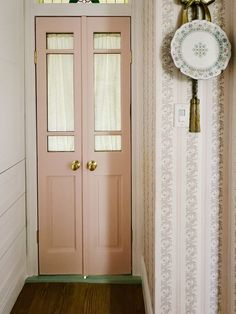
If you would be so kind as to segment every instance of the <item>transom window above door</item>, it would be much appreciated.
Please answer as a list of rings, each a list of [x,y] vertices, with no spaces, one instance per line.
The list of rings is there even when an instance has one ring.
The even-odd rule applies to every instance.
[[[36,0],[38,4],[39,3],[42,4],[63,3],[92,3],[101,4],[99,3],[106,4],[125,4],[129,3],[129,0]]]

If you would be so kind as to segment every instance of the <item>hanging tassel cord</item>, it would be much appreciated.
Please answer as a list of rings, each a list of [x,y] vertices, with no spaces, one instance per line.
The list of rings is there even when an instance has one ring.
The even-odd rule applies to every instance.
[[[189,132],[193,133],[197,133],[201,132],[200,121],[200,101],[198,97],[198,80],[194,79],[192,79],[192,98],[190,102],[190,113],[189,128]],[[198,20],[199,16],[199,9],[198,5],[195,6],[196,13],[196,17]]]
[[[192,80],[192,84],[193,96],[190,103],[190,117],[189,132],[194,133],[198,133],[201,131],[200,124],[200,101],[197,96],[198,92],[198,81],[196,80]]]

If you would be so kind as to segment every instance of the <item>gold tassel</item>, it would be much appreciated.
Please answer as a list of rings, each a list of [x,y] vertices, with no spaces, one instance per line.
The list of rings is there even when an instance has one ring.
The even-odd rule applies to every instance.
[[[200,125],[200,101],[197,97],[193,97],[191,100],[190,111],[190,119],[189,132],[196,133],[197,133],[201,132]]]

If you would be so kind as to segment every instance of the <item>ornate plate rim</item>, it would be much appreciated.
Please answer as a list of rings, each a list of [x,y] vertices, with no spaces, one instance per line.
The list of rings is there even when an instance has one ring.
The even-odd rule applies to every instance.
[[[192,78],[197,79],[208,79],[219,75],[227,66],[231,57],[231,45],[226,34],[218,25],[208,21],[204,20],[194,20],[194,21],[183,24],[175,33],[173,38],[171,42],[171,52],[172,58],[176,67],[179,68],[182,73]],[[202,30],[211,33],[213,32],[208,29],[214,28],[218,33],[221,38],[224,38],[224,45],[225,46],[221,47],[218,40],[216,40],[219,45],[220,52],[220,56],[222,56],[222,50],[226,50],[226,57],[221,57],[221,60],[216,60],[219,61],[209,68],[203,70],[199,68],[193,69],[182,59],[178,57],[181,55],[180,50],[182,49],[180,48],[182,43],[179,37],[181,38],[181,32],[183,35],[183,31],[188,32],[200,27],[200,28],[205,26],[206,28]],[[217,63],[217,68],[212,73],[212,70],[216,65]]]

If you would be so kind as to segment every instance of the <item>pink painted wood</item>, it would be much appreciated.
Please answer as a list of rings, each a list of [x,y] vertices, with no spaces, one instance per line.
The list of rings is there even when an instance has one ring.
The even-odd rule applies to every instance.
[[[82,273],[82,168],[74,172],[71,169],[71,162],[75,160],[82,161],[81,99],[81,18],[51,18],[43,17],[36,20],[36,46],[38,55],[37,70],[37,114],[38,128],[37,132],[38,140],[38,186],[39,228],[39,266],[40,274],[63,274]],[[77,69],[74,73],[76,87],[74,92],[75,106],[75,132],[47,132],[47,79],[46,56],[48,52],[46,48],[46,33],[74,33],[74,49],[67,52],[74,54],[74,68]],[[75,152],[47,152],[47,135],[75,135]],[[55,53],[66,53],[58,49]]]
[[[83,50],[83,56],[88,58],[84,64],[84,72],[87,66],[87,82],[89,82],[89,88],[85,87],[86,93],[83,102],[86,102],[87,109],[83,111],[83,120],[87,131],[84,140],[83,152],[84,162],[95,160],[98,165],[97,169],[94,171],[85,170],[83,178],[84,194],[84,210],[83,214],[84,220],[84,273],[89,275],[102,274],[126,274],[131,273],[131,162],[130,123],[130,18],[125,17],[89,17],[87,20],[87,34],[87,51]],[[93,32],[104,33],[102,32],[121,33],[121,49],[116,51],[121,54],[121,113],[122,127],[121,131],[122,137],[122,152],[95,152],[94,145],[94,137],[95,133],[94,120],[95,113],[94,108],[94,87],[94,67],[93,60],[95,51],[93,47]]]
[[[89,275],[108,274],[131,274],[131,160],[130,117],[130,19],[125,17],[72,17],[70,18],[37,18],[36,25],[37,49],[38,53],[37,76],[38,156],[39,235],[39,261],[41,274],[61,274],[72,273]],[[46,51],[46,33],[74,33],[74,50],[69,52],[74,54],[75,100],[75,132],[58,132],[58,135],[75,135],[75,152],[47,152],[47,135],[56,133],[47,132],[47,100],[46,65],[46,53],[51,51]],[[95,152],[94,145],[95,128],[94,123],[94,55],[93,40],[93,32],[116,32],[121,33],[121,49],[114,52],[121,54],[121,110],[122,128],[120,133],[122,137],[122,150],[118,152]],[[82,167],[73,173],[69,166],[73,160],[80,160]],[[98,166],[95,171],[89,171],[86,163],[91,160],[96,160]],[[110,133],[103,131],[103,135]]]

